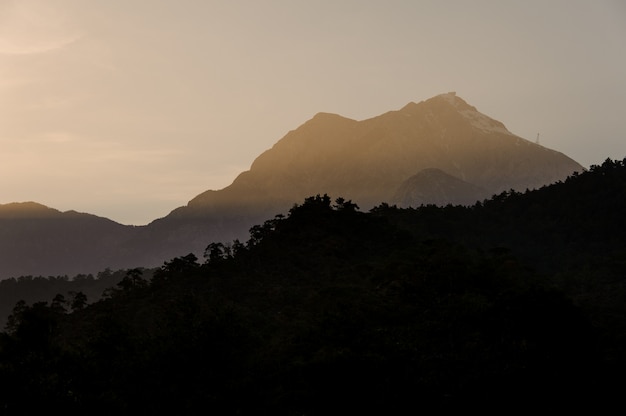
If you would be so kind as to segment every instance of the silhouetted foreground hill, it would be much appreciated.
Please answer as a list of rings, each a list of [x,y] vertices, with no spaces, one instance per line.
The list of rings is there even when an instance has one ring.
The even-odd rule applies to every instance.
[[[62,296],[70,304],[76,299],[83,299],[85,303],[91,303],[100,300],[103,294],[122,280],[126,274],[126,270],[113,271],[108,268],[94,275],[85,275],[81,274],[70,277],[65,275],[59,276],[23,276],[0,280],[0,328],[4,328],[7,318],[18,301],[23,301],[27,304],[32,304],[43,301],[48,301],[57,296]],[[154,270],[140,269],[146,277],[151,276]]]
[[[383,202],[407,207],[431,203],[444,205],[450,203],[470,204],[505,190],[514,189],[522,191],[548,185],[584,168],[563,154],[528,141],[509,132],[503,124],[481,113],[453,93],[447,93],[366,120],[358,121],[322,112],[286,135],[254,161],[249,171],[243,172],[226,189],[206,191],[164,217],[142,227],[126,227],[105,219],[73,212],[63,213],[40,206],[0,206],[0,278],[15,277],[22,275],[69,275],[93,273],[106,268],[158,267],[163,260],[190,252],[200,256],[208,241],[227,241],[246,238],[248,229],[279,212],[285,214],[296,203],[311,195],[321,194],[342,195],[367,210]],[[23,211],[21,217],[2,215],[7,211],[15,212],[18,207]]]
[[[406,210],[383,204],[364,214],[350,201],[317,195],[292,208],[287,217],[276,217],[252,228],[247,243],[211,243],[206,249],[204,263],[191,254],[169,260],[148,281],[137,268],[130,271],[105,299],[91,305],[68,305],[58,298],[51,303],[17,304],[0,339],[0,407],[8,414],[32,414],[41,409],[72,414],[133,414],[138,413],[207,414],[394,414],[454,406],[509,409],[525,406],[605,404],[622,397],[626,364],[626,282],[623,278],[626,240],[626,160],[606,163],[542,189],[524,193],[506,192],[473,207],[424,207]]]

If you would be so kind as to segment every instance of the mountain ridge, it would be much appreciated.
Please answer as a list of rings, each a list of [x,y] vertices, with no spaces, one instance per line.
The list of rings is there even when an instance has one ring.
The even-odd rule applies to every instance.
[[[508,147],[515,146],[545,152],[544,148],[512,134],[501,123],[483,115],[453,93],[440,95],[413,105],[409,104],[400,110],[392,111],[361,121],[357,121],[326,113],[320,113],[295,130],[291,131],[272,147],[254,160],[249,173],[270,166],[277,172],[276,166],[291,169],[290,174],[295,177],[293,155],[300,155],[296,169],[309,171],[300,174],[300,183],[307,183],[307,174],[312,175],[322,168],[335,170],[335,181],[342,179],[346,170],[357,171],[364,178],[374,167],[384,171],[384,163],[391,169],[396,165],[393,182],[380,184],[380,188],[389,188],[417,173],[422,168],[435,167],[461,179],[489,189],[494,194],[511,187],[519,188],[521,184],[531,187],[537,187],[565,177],[564,172],[553,172],[546,178],[536,178],[516,183],[497,183],[496,175],[488,173],[478,177],[467,174],[459,168],[459,160],[472,153],[472,146],[477,130],[484,131],[486,122],[493,127],[489,132],[498,140],[502,140],[502,135],[507,135]],[[326,135],[326,141],[331,147],[320,149],[311,149],[310,131],[317,127],[314,137]],[[362,204],[370,207],[383,201],[378,197],[366,196],[367,191],[362,189],[353,195],[343,195],[353,199],[368,198]],[[338,150],[350,148],[354,153],[352,165],[347,169],[332,165],[345,164],[345,154],[338,154]],[[309,195],[332,190],[333,183],[325,183],[325,189],[308,189]],[[451,163],[434,162],[439,158],[456,150]],[[482,154],[472,167],[489,161],[483,149]],[[550,151],[541,157],[564,157],[562,153]],[[582,167],[570,159],[569,173]],[[433,133],[434,127],[441,127],[438,143],[432,139],[438,135]],[[308,156],[292,149],[298,145],[307,150]],[[271,156],[281,149],[280,158]],[[388,142],[393,139],[395,147],[389,146]],[[407,117],[417,119],[407,123]],[[495,150],[492,142],[488,150]],[[468,111],[472,111],[473,116],[468,118]],[[231,186],[239,185],[236,179]],[[472,133],[467,132],[467,128],[474,129]],[[423,148],[431,143],[430,149]],[[466,128],[462,135],[458,132]]]
[[[12,202],[4,204],[0,204],[0,219],[7,219],[30,218],[39,217],[37,218],[85,217],[96,218],[108,221],[122,226],[135,227],[131,225],[124,225],[106,217],[99,216],[91,213],[80,212],[75,210],[62,211],[34,201],[23,201],[21,202]]]
[[[144,226],[120,228],[125,226],[113,222],[97,229],[105,235],[86,236],[78,225],[66,233],[66,241],[83,241],[84,248],[77,254],[81,267],[93,260],[93,265],[116,268],[157,266],[167,259],[191,252],[201,255],[208,243],[219,241],[226,242],[247,237],[249,228],[277,214],[285,213],[296,203],[311,195],[326,194],[345,198],[368,210],[384,202],[391,202],[408,180],[426,169],[436,169],[450,176],[443,182],[439,174],[439,185],[448,184],[444,194],[453,192],[453,183],[466,183],[463,188],[484,189],[486,197],[510,189],[523,190],[536,188],[564,179],[572,173],[583,170],[582,166],[563,154],[531,142],[508,131],[504,124],[483,114],[454,93],[446,93],[417,103],[411,102],[400,109],[359,121],[331,113],[321,112],[289,132],[255,159],[248,170],[240,173],[229,186],[218,190],[208,190],[197,195],[186,204]],[[21,254],[13,250],[14,258],[0,253],[0,277],[8,277],[16,273],[45,274],[85,273],[98,270],[76,270],[77,259],[62,255],[55,258],[49,257],[38,262],[39,268],[25,269],[22,263],[31,261],[33,250],[24,249]],[[0,245],[11,246],[6,234],[0,228]],[[33,240],[44,241],[49,237],[36,235],[30,230]],[[45,257],[51,250],[47,249],[36,255]],[[55,237],[55,244],[62,244],[63,239]],[[462,201],[471,205],[471,198]],[[455,198],[440,203],[451,203]]]

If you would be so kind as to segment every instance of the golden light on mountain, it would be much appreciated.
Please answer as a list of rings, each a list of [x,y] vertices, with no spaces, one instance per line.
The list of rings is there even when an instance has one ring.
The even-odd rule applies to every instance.
[[[0,0],[0,203],[36,201],[58,209],[90,212],[129,224],[146,224],[207,189],[222,189],[288,130],[320,111],[360,121],[452,89],[486,115],[505,122],[509,132],[534,142],[538,132],[544,145],[563,152],[587,167],[608,157],[621,158],[625,153],[626,54],[620,53],[626,32],[624,7],[612,1],[566,3],[421,2],[287,2],[240,3],[150,1]]]
[[[312,195],[325,194],[350,200],[365,210],[384,203],[414,206],[431,203],[469,205],[504,190],[515,189],[522,191],[553,183],[583,169],[579,164],[563,154],[514,135],[500,122],[480,112],[454,93],[445,93],[372,118],[359,121],[328,113],[320,113],[287,134],[255,159],[250,169],[239,174],[230,185],[220,190],[208,190],[198,195],[186,204],[144,227],[126,227],[106,219],[74,212],[60,212],[35,203],[0,205],[0,219],[4,219],[4,233],[0,236],[1,260],[6,274],[69,273],[83,272],[86,267],[96,270],[108,267],[133,267],[137,264],[154,266],[182,252],[202,254],[208,241],[246,240],[250,227],[278,214],[285,214],[295,204]],[[68,255],[81,258],[80,262],[69,260]],[[65,241],[71,241],[73,249],[69,251]]]

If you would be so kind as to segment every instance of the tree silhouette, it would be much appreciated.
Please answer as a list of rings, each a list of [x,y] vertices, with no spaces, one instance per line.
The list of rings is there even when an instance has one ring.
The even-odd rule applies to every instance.
[[[147,287],[148,283],[143,277],[143,273],[142,269],[138,268],[128,270],[125,276],[117,285],[119,287],[125,292],[130,292],[134,290],[143,288]]]
[[[523,193],[508,191],[473,207],[429,206],[406,210],[385,204],[365,214],[350,201],[317,195],[290,209],[288,217],[276,217],[252,229],[249,243],[209,243],[203,265],[191,254],[166,261],[151,280],[144,279],[141,269],[125,270],[111,297],[75,308],[76,292],[67,297],[73,313],[65,313],[66,298],[57,295],[51,303],[16,304],[0,341],[0,408],[8,414],[35,414],[30,403],[45,403],[49,410],[85,414],[101,408],[104,414],[158,413],[197,414],[210,409],[219,414],[328,414],[330,409],[347,409],[346,413],[401,413],[432,405],[445,406],[520,402],[532,404],[618,397],[626,384],[621,376],[626,369],[626,284],[623,278],[626,238],[626,167],[623,162],[608,162],[552,186]],[[32,277],[3,284],[12,290],[20,284],[32,289],[51,281]]]
[[[85,308],[86,305],[88,300],[86,295],[81,291],[77,291],[79,292],[69,292],[72,297],[72,298],[70,302],[70,308],[74,311],[79,311]]]
[[[10,334],[14,334],[22,321],[24,312],[27,310],[28,306],[24,300],[19,300],[15,305],[12,311],[12,313],[8,316],[7,321],[5,328],[5,331]]]
[[[209,244],[205,250],[204,255],[207,263],[212,263],[214,264],[224,260],[232,257],[233,254],[232,247],[219,242],[214,242]]]

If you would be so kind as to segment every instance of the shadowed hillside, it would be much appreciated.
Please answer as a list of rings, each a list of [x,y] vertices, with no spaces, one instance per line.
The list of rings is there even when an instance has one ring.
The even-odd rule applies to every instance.
[[[605,162],[564,181],[534,191],[501,193],[475,206],[427,206],[407,209],[381,204],[365,214],[350,200],[317,195],[291,208],[287,216],[277,216],[251,228],[249,240],[207,244],[203,262],[191,254],[170,259],[150,278],[133,268],[100,302],[78,308],[58,300],[29,305],[17,304],[0,339],[0,407],[12,414],[32,414],[42,409],[73,414],[124,414],[166,412],[177,414],[300,414],[417,412],[428,406],[498,407],[612,403],[618,401],[625,386],[622,375],[626,369],[626,285],[624,267],[626,240],[626,160]]]
[[[82,273],[94,273],[119,262],[123,254],[120,249],[134,233],[135,227],[121,225],[108,219],[73,211],[63,212],[32,202],[0,205],[0,278],[15,277],[26,275],[74,275]]]
[[[423,170],[408,179],[399,186],[397,192],[390,201],[404,207],[417,207],[421,205],[433,205],[444,206],[448,204],[457,205],[472,205],[491,196],[486,190],[454,177],[438,169],[432,168]]]

